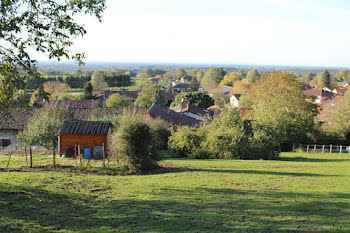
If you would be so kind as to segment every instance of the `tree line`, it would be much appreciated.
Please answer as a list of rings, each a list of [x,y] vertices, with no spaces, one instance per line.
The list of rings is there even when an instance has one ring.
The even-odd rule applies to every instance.
[[[27,81],[27,89],[36,89],[40,87],[43,87],[44,83],[49,82],[56,82],[65,83],[71,87],[72,88],[83,88],[86,82],[87,82],[91,81],[93,77],[91,76],[56,76],[52,77],[45,77],[38,79],[34,77],[30,77]],[[122,74],[120,75],[106,76],[104,77],[104,81],[106,82],[109,87],[121,87],[130,86],[131,84],[131,80],[130,75]]]

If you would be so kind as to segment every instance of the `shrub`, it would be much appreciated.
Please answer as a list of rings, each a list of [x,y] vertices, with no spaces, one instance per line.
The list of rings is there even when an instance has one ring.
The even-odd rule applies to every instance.
[[[202,130],[185,126],[178,128],[177,132],[173,132],[169,140],[168,144],[170,149],[172,149],[178,152],[180,156],[194,158],[208,158],[208,153],[204,153],[202,152],[204,152],[201,147],[202,142],[205,140],[205,136],[206,134],[204,130]],[[203,153],[203,155],[204,156],[200,155]]]
[[[248,120],[242,121],[237,111],[229,107],[227,107],[222,113],[220,118],[215,119],[211,124],[204,124],[198,128],[183,127],[173,133],[169,140],[169,147],[184,156],[191,158],[207,158],[230,159],[274,159],[278,157],[279,151],[278,137],[271,132],[262,128],[257,124]]]
[[[119,128],[116,134],[114,134],[112,138],[111,153],[117,155],[119,161],[128,168],[129,171],[132,172],[140,173],[152,170],[156,166],[152,158],[153,154],[153,147],[152,142],[153,138],[152,134],[151,129],[148,125],[142,122],[136,120],[132,118],[120,120],[119,123]]]
[[[153,138],[153,144],[156,150],[164,150],[168,149],[168,142],[170,135],[171,137],[171,132],[169,129],[169,125],[165,122],[163,120],[157,119],[150,119],[149,122],[150,127],[152,132]]]

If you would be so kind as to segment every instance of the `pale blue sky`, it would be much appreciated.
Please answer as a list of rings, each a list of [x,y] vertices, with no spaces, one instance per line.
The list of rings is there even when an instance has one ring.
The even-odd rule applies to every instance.
[[[94,18],[83,17],[79,19],[86,25],[88,34],[82,38],[76,39],[74,50],[87,52],[87,61],[145,62],[206,63],[249,64],[296,65],[327,66],[350,66],[350,1],[342,0],[107,0],[107,8],[100,24]]]

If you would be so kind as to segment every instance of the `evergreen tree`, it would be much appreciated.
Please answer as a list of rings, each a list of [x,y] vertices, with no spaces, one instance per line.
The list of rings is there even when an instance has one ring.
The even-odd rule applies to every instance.
[[[191,82],[190,85],[190,90],[193,91],[198,91],[198,90],[200,86],[199,82],[198,82],[196,77],[193,77]]]
[[[91,83],[90,82],[86,82],[85,86],[84,87],[84,99],[90,100],[88,99],[94,99],[94,97],[92,93],[93,89],[93,87]]]
[[[153,103],[163,106],[167,104],[167,101],[161,91],[160,88],[157,88],[155,94],[153,101]]]
[[[325,69],[322,74],[322,87],[329,87],[331,83],[330,75],[328,70],[326,69]]]

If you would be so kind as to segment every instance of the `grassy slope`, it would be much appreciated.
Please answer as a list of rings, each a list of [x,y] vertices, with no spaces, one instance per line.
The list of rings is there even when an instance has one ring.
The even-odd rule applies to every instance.
[[[164,174],[137,176],[111,176],[101,175],[47,172],[0,172],[0,232],[9,231],[56,232],[106,232],[110,231],[131,232],[261,232],[350,232],[350,157],[335,155],[311,155],[292,153],[285,153],[280,161],[201,160],[173,159],[164,159],[164,163],[177,167],[188,167]]]

